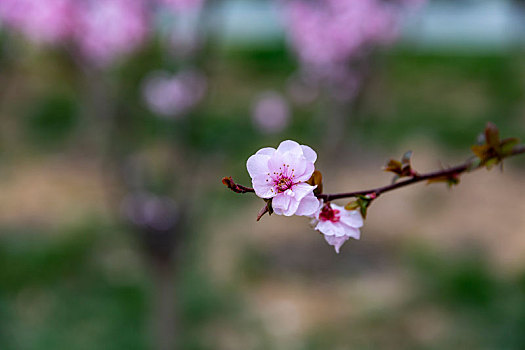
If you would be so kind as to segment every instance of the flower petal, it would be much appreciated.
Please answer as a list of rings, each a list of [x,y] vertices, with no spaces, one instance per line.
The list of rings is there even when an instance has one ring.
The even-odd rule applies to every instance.
[[[258,176],[262,175],[266,175],[270,172],[268,165],[270,157],[271,156],[265,155],[256,154],[249,157],[247,161],[247,169],[252,179]]]
[[[299,201],[308,195],[311,194],[313,195],[313,191],[318,186],[312,186],[306,183],[299,183],[294,185],[293,185],[291,189],[294,194],[294,198]]]
[[[325,235],[324,237],[327,242],[331,245],[334,246],[336,253],[339,254],[341,246],[350,238],[347,236],[340,237],[332,236]]]
[[[341,237],[344,236],[350,236],[356,238],[353,236],[359,236],[359,230],[355,228],[350,227],[340,222],[333,222],[328,220],[326,221],[319,221],[315,229],[326,235]]]
[[[299,205],[299,201],[295,200],[295,198],[291,196],[286,192],[277,194],[272,201],[272,207],[274,211],[277,215],[291,216],[294,215]]]
[[[274,197],[277,193],[275,192],[273,179],[266,175],[258,175],[252,179],[252,184],[254,189],[257,196],[261,198],[270,198]]]
[[[319,231],[325,235],[332,236],[340,236],[344,235],[344,231],[340,231],[339,227],[338,227],[333,223],[329,221],[319,221],[315,229]]]
[[[272,156],[276,151],[276,149],[271,147],[265,147],[267,148],[263,148],[256,152],[256,155],[265,155]]]
[[[276,151],[282,154],[287,152],[291,152],[299,154],[302,154],[302,149],[300,145],[296,142],[291,140],[285,140],[287,141],[282,141],[279,145]]]
[[[314,163],[316,162],[317,156],[316,152],[311,148],[310,147],[305,145],[301,145],[301,147],[303,151],[303,153],[307,161]]]
[[[306,161],[303,155],[299,153],[288,152],[284,153],[277,152],[268,160],[268,166],[271,171],[271,173],[275,172],[279,174],[282,174],[287,177],[291,177],[293,172],[295,176],[295,174],[302,175],[305,171],[306,165]]]
[[[354,228],[359,228],[363,226],[363,219],[360,212],[357,210],[345,210],[344,207],[338,207],[336,208],[336,206],[332,204],[332,208],[333,207],[337,209],[340,210],[341,216],[340,221],[346,225],[347,225]]]
[[[307,162],[303,172],[302,174],[295,173],[296,175],[294,179],[294,180],[302,182],[304,182],[308,181],[311,177],[315,169],[313,163],[311,163]]]
[[[306,216],[310,216],[312,215],[318,210],[319,206],[319,200],[315,197],[316,196],[312,193],[303,198],[300,202],[298,207],[295,213],[295,215]]]
[[[345,236],[359,240],[360,238],[360,231],[358,228],[350,227],[347,226],[343,224],[342,226],[346,226],[344,228]]]

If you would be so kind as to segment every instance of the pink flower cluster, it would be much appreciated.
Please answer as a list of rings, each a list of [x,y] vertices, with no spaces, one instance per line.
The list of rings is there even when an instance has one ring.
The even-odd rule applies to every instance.
[[[289,42],[296,53],[301,64],[301,70],[302,80],[315,87],[329,87],[333,96],[339,100],[345,101],[352,100],[356,95],[362,79],[362,67],[357,66],[371,49],[393,42],[398,37],[399,26],[402,15],[405,11],[420,7],[426,0],[291,0],[284,1],[285,17],[285,25]],[[302,86],[295,86],[293,91],[306,91]]]
[[[302,62],[308,65],[320,66],[346,63],[350,58],[359,54],[368,47],[378,44],[391,42],[396,37],[396,14],[393,7],[380,0],[328,0],[316,1],[292,0],[286,3],[288,18],[288,32],[291,43],[297,52]]]
[[[105,66],[122,56],[130,53],[139,47],[148,37],[151,32],[155,14],[159,7],[167,7],[179,11],[202,5],[203,0],[57,0],[0,0],[0,22],[4,27],[20,32],[34,42],[48,44],[71,44],[91,63],[100,66]]]
[[[344,242],[350,238],[359,239],[360,235],[359,229],[364,224],[360,213],[356,210],[350,211],[330,203],[324,203],[317,198],[314,193],[316,186],[312,186],[307,183],[315,169],[314,164],[317,158],[316,152],[306,145],[301,145],[294,141],[288,140],[280,143],[277,149],[269,147],[261,149],[249,158],[247,162],[247,169],[250,175],[256,195],[267,200],[271,200],[271,205],[275,214],[288,216],[297,215],[311,217],[316,225],[315,229],[321,232],[329,244],[335,247],[337,254]]]
[[[149,20],[143,3],[139,0],[102,0],[97,1],[88,1],[77,4],[77,26],[74,31],[74,38],[82,54],[91,61],[103,66],[107,65],[120,56],[129,54],[143,43],[147,36],[149,28]]]
[[[69,37],[74,29],[75,6],[76,4],[70,0],[2,0],[0,3],[0,21],[5,26],[19,30],[35,42],[54,43]]]

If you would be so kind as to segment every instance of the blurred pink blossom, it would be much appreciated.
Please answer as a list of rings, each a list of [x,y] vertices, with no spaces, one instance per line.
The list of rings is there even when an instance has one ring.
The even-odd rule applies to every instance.
[[[72,32],[74,24],[74,18],[76,11],[74,4],[71,0],[0,0],[0,20],[8,27],[16,28],[30,39],[36,42],[51,43],[57,43],[62,40],[69,38]]]
[[[18,31],[34,42],[39,43],[70,46],[84,58],[88,63],[98,66],[107,66],[120,58],[133,52],[146,40],[153,31],[154,20],[156,15],[163,7],[168,6],[179,12],[200,8],[204,0],[0,0],[0,23],[8,29]]]
[[[373,48],[391,43],[398,37],[399,27],[402,15],[407,8],[416,8],[422,5],[426,0],[290,0],[284,2],[286,30],[289,43],[295,51],[301,64],[301,75],[308,77],[301,80],[311,85],[310,91],[320,88],[329,87],[331,95],[337,99],[345,101],[352,100],[359,90],[363,76],[359,64]],[[301,99],[303,91],[309,92],[305,87],[295,84],[291,91]]]
[[[157,71],[153,72],[145,79],[142,90],[144,99],[151,111],[163,117],[179,117],[200,102],[204,96],[207,88],[207,82],[205,77],[199,72],[189,70],[173,75],[168,72],[162,71]]]
[[[278,93],[273,91],[268,91],[261,94],[257,99],[254,104],[252,112],[252,120],[256,128],[264,133],[277,133],[283,131],[288,126],[290,117],[290,112],[288,104],[284,97]]]
[[[331,0],[315,1],[291,0],[286,5],[288,24],[288,35],[291,43],[303,63],[316,66],[321,65],[346,63],[351,58],[361,53],[365,49],[373,45],[391,42],[396,37],[395,14],[392,7],[380,0]]]
[[[140,0],[89,0],[78,4],[79,15],[78,16],[78,25],[75,32],[75,39],[83,55],[97,65],[104,66],[110,63],[121,56],[131,53],[135,49],[144,41],[148,33],[150,22],[145,10],[145,4]]]

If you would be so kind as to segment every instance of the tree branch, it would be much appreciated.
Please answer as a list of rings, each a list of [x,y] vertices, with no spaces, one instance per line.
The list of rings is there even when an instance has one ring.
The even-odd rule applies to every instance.
[[[424,181],[442,179],[445,181],[448,179],[457,179],[462,173],[476,170],[485,166],[477,157],[472,157],[463,164],[453,167],[423,174],[415,174],[406,180],[397,182],[386,186],[371,189],[345,193],[325,194],[318,194],[317,197],[324,200],[326,202],[338,199],[347,198],[352,198],[360,196],[374,195],[374,198],[384,193],[413,184]],[[254,189],[252,188],[236,184],[231,177],[226,177],[221,180],[228,188],[237,193],[255,193]],[[507,157],[509,157],[525,153],[525,145],[519,145],[514,147]]]
[[[251,188],[241,185],[236,184],[231,177],[225,177],[222,179],[222,183],[228,187],[231,190],[236,193],[248,193],[250,192],[255,193],[255,189]]]

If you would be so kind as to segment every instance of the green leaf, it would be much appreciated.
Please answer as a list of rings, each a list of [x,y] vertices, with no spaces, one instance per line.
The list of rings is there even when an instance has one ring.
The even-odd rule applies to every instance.
[[[427,184],[438,183],[445,183],[447,184],[449,188],[459,184],[460,180],[460,174],[453,174],[449,175],[430,179],[427,182]]]
[[[400,177],[400,176],[396,174],[397,175],[394,175],[393,179],[392,177],[392,182],[390,183],[394,184]]]
[[[347,203],[344,208],[347,210],[355,210],[361,207],[360,206],[358,202],[359,201],[352,201],[348,203]]]
[[[411,158],[413,153],[414,152],[410,150],[405,153],[402,158],[401,161],[403,164],[410,164]]]
[[[520,140],[517,138],[508,138],[503,140],[502,139],[500,146],[500,150],[501,154],[503,157],[511,155],[514,147],[520,143]]]
[[[400,174],[402,171],[402,163],[396,160],[392,159],[391,159],[383,169],[384,171],[391,172],[398,174]]]

